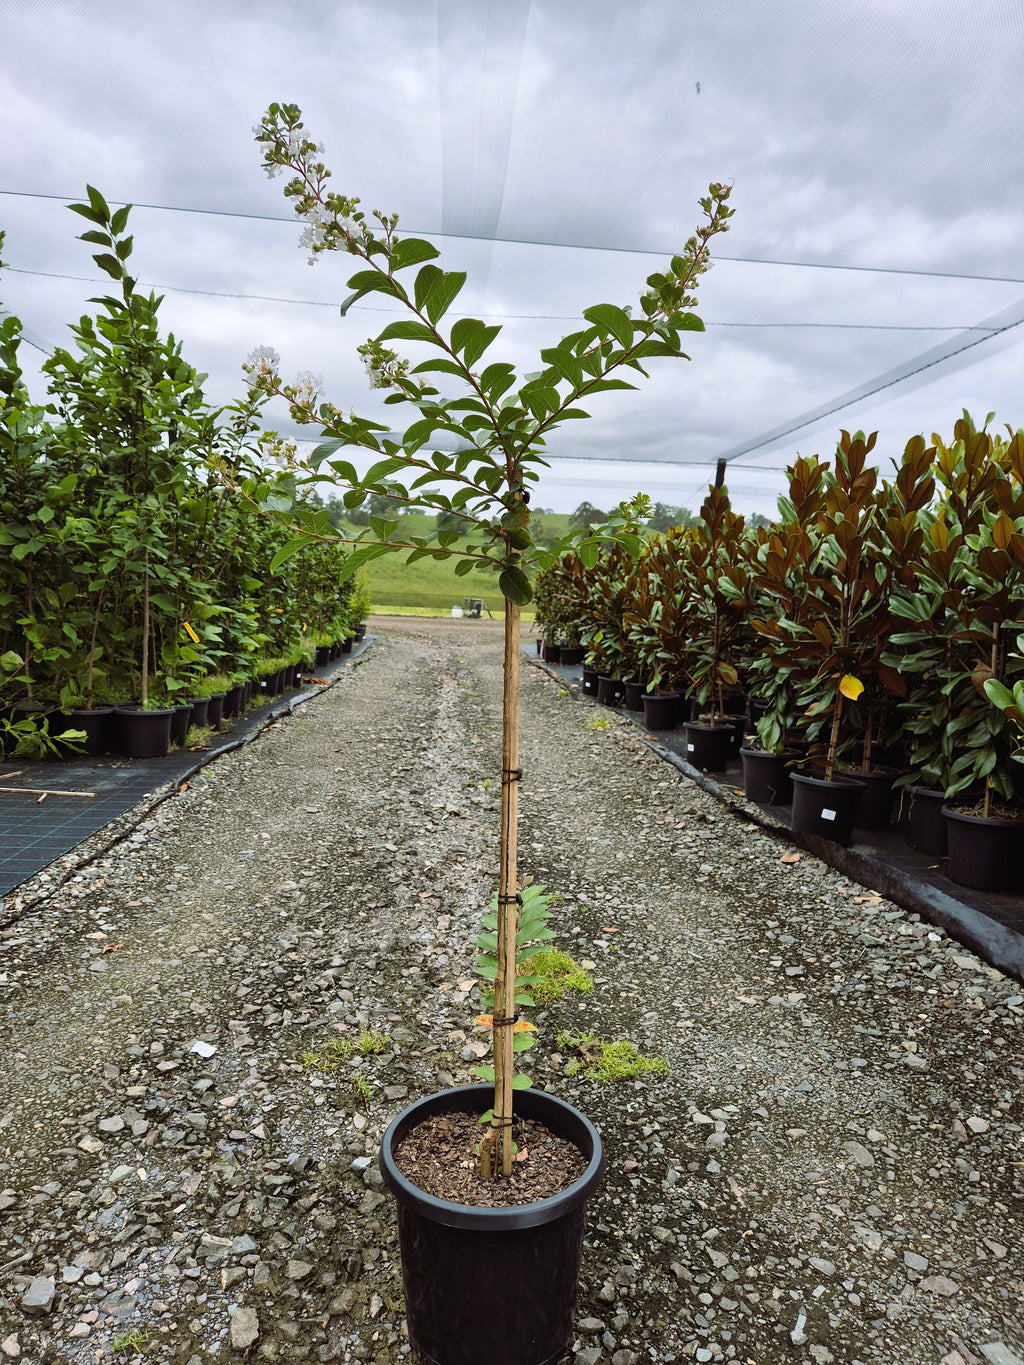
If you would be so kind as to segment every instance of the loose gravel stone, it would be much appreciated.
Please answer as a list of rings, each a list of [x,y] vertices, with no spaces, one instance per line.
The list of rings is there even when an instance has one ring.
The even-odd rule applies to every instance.
[[[496,623],[393,621],[362,664],[253,743],[222,757],[156,810],[147,802],[4,900],[0,928],[0,1351],[42,1365],[92,1365],[137,1330],[157,1365],[241,1365],[242,1361],[409,1362],[393,1204],[382,1192],[376,1158],[383,1129],[408,1098],[472,1079],[480,1002],[473,966],[481,910],[493,893],[499,805],[500,636]],[[527,666],[523,678],[521,869],[560,891],[556,943],[589,967],[596,989],[530,1012],[538,1043],[521,1061],[534,1082],[580,1106],[601,1128],[609,1157],[604,1185],[588,1207],[575,1335],[563,1362],[776,1361],[795,1353],[824,1365],[1020,1365],[1024,1361],[1021,1148],[1021,988],[925,922],[842,878],[809,855],[782,865],[780,837],[740,819],[657,757],[629,722]],[[560,1029],[630,1039],[671,1072],[604,1086],[567,1073]],[[326,1044],[377,1030],[384,1052],[317,1067]],[[23,1313],[24,1294],[39,1279],[53,1286],[40,1317]]]

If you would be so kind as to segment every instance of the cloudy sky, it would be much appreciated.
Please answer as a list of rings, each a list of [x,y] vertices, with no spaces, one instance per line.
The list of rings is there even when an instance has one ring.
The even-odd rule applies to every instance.
[[[727,483],[740,509],[772,511],[785,464],[798,453],[829,453],[841,427],[877,429],[883,465],[915,431],[949,433],[961,409],[1016,427],[1024,423],[1020,381],[1024,346],[1024,2],[1016,0],[856,0],[823,8],[810,0],[587,0],[273,0],[0,1],[0,88],[5,127],[0,163],[0,227],[8,231],[0,298],[40,347],[62,343],[101,279],[66,207],[92,182],[111,202],[132,201],[138,276],[166,293],[163,316],[218,403],[240,394],[242,360],[255,344],[276,347],[285,373],[317,371],[339,407],[376,412],[354,348],[390,320],[379,294],[338,317],[351,260],[331,255],[308,267],[278,181],[265,179],[251,130],[270,100],[299,103],[341,190],[400,217],[403,228],[434,239],[448,268],[471,272],[459,308],[504,324],[491,355],[537,369],[536,350],[572,330],[588,304],[634,302],[647,274],[690,236],[709,180],[732,181],[735,219],[700,290],[706,335],[692,337],[690,364],[663,362],[640,392],[602,395],[590,423],[572,423],[550,446],[553,465],[537,501],[567,511],[584,498],[603,506],[640,488],[661,500],[696,507],[719,458],[729,457]]]

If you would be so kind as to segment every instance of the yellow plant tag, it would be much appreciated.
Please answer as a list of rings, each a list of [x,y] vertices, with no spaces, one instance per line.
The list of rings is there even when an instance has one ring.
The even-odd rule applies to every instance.
[[[197,644],[200,642],[198,636],[188,621],[184,621],[183,624],[184,629],[192,641]]]
[[[840,679],[839,689],[840,693],[846,698],[852,700],[857,700],[864,690],[864,684],[856,677],[852,675],[845,675]]]

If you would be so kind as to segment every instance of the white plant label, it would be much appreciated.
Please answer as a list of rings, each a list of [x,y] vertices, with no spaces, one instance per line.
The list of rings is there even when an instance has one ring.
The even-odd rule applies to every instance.
[[[689,743],[687,745],[687,752],[693,752],[695,748],[695,744]]]
[[[834,821],[836,818],[837,814],[836,810],[826,809],[821,810],[821,817],[823,820]]]

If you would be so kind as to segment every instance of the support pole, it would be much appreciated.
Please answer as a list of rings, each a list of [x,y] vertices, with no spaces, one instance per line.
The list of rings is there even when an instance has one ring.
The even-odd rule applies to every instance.
[[[722,487],[725,481],[726,467],[726,459],[718,459],[717,464],[714,485],[717,488]]]
[[[505,600],[501,830],[497,936],[498,958],[494,998],[494,1065],[495,1079],[494,1120],[500,1131],[502,1173],[507,1177],[511,1174],[512,1152],[511,1120],[512,1116],[513,1034],[511,1022],[499,1027],[499,1020],[511,1018],[515,1012],[515,944],[517,925],[517,850],[520,659],[520,607],[515,603]]]

